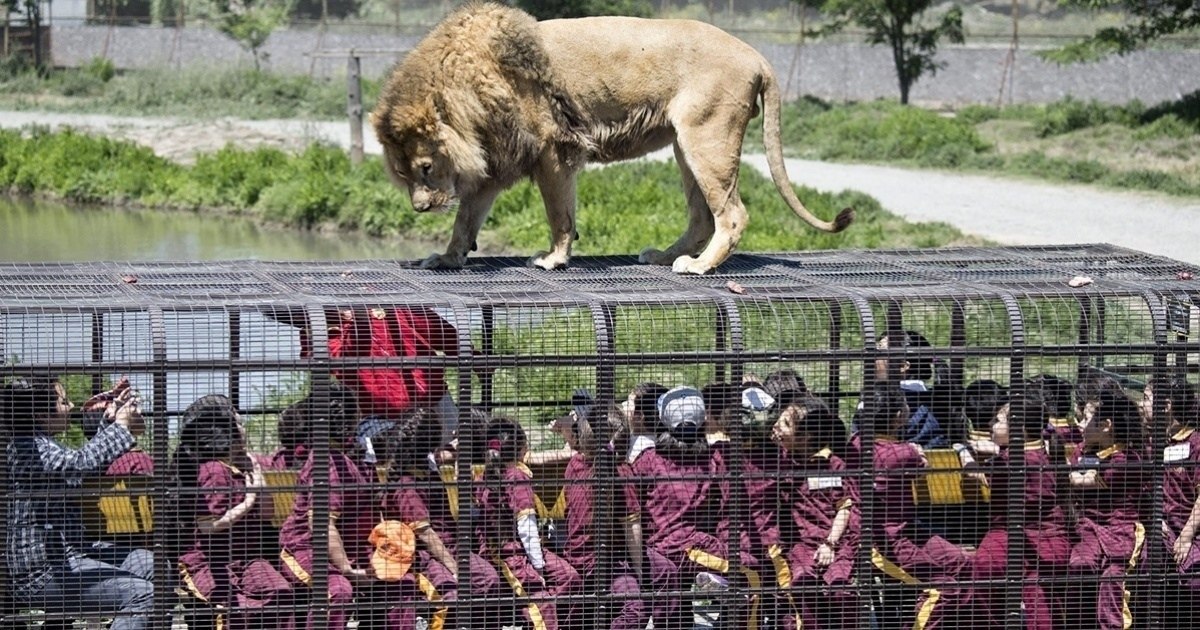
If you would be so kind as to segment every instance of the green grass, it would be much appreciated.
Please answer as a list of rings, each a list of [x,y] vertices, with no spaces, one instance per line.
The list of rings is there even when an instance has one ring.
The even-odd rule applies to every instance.
[[[453,215],[419,215],[412,211],[406,195],[390,183],[377,157],[354,167],[341,149],[315,144],[296,155],[273,149],[244,150],[231,147],[198,157],[193,166],[175,164],[135,144],[68,131],[52,132],[37,128],[23,132],[0,130],[0,189],[78,202],[116,204],[241,214],[264,221],[303,228],[331,226],[375,235],[442,240],[451,232]],[[583,172],[579,179],[579,254],[635,253],[647,246],[667,246],[686,229],[686,214],[678,168],[667,162],[637,162]],[[797,192],[811,211],[828,218],[847,205],[859,211],[855,228],[836,235],[815,232],[794,216],[767,179],[748,166],[742,170],[741,195],[752,217],[740,247],[742,251],[925,246],[978,243],[945,224],[910,224],[881,208],[875,199],[852,191],[829,195],[800,187]],[[535,186],[524,181],[499,197],[479,239],[492,251],[532,252],[549,244],[544,207]]]

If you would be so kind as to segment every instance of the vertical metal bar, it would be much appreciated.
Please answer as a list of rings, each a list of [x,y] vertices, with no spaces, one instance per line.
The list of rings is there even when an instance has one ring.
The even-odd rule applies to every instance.
[[[715,322],[715,350],[722,351],[727,348],[729,334],[728,333],[729,321],[727,320],[725,312],[718,303]],[[726,381],[729,380],[729,364],[726,362],[719,362],[714,364],[714,382]]]
[[[152,351],[152,361],[155,367],[152,377],[152,410],[148,419],[151,432],[152,445],[154,494],[158,505],[167,505],[166,498],[163,494],[168,482],[167,473],[170,416],[167,407],[167,340],[164,313],[160,307],[155,306],[148,309],[150,324]],[[173,559],[169,557],[167,540],[168,528],[162,518],[154,529],[155,587],[154,611],[150,626],[160,630],[171,630],[174,600],[166,594],[173,592],[174,578],[176,574]]]
[[[472,578],[470,552],[474,548],[475,518],[471,507],[475,494],[476,486],[472,472],[472,463],[460,454],[476,452],[479,441],[487,438],[468,431],[465,441],[460,434],[459,441],[455,483],[457,490],[459,518],[456,531],[456,551],[459,570],[456,609],[451,611],[456,618],[468,620],[467,628],[489,627],[475,616],[483,613],[485,609],[476,605],[472,596]],[[464,332],[460,327],[469,326],[470,313],[466,307],[456,304],[452,309],[457,331],[458,355],[457,359],[458,423],[460,430],[470,422],[470,409],[472,398],[471,375],[476,366],[470,332]],[[492,400],[484,400],[485,404],[491,404]]]
[[[1151,492],[1151,518],[1141,518],[1145,528],[1147,544],[1147,566],[1140,573],[1146,577],[1137,581],[1144,585],[1143,592],[1147,594],[1147,615],[1149,623],[1146,627],[1164,627],[1163,618],[1166,609],[1164,597],[1177,588],[1169,577],[1177,571],[1173,562],[1169,561],[1158,524],[1163,523],[1165,461],[1161,458],[1162,446],[1166,441],[1166,400],[1161,396],[1156,395],[1149,431],[1149,443],[1146,448],[1153,462],[1147,464],[1152,475]],[[1156,384],[1164,382],[1169,373],[1168,358],[1170,351],[1168,344],[1168,323],[1166,301],[1167,297],[1148,290],[1143,296],[1152,318],[1154,342],[1158,348],[1153,357],[1153,379]]]
[[[101,311],[93,311],[91,315],[91,363],[95,366],[100,366],[103,362],[104,317],[105,313]],[[91,394],[95,395],[103,391],[103,374],[99,367],[91,375]],[[0,360],[3,360],[2,354]]]
[[[612,568],[619,558],[613,529],[616,502],[619,496],[616,490],[616,468],[612,459],[605,458],[600,460],[608,465],[594,469],[593,478],[594,510],[593,525],[597,540],[597,558],[592,589],[607,589],[612,582]],[[615,401],[615,305],[608,303],[599,304],[594,302],[589,304],[592,316],[597,355],[595,401]],[[598,598],[597,613],[593,618],[585,620],[585,628],[597,630],[608,628],[614,611],[620,604],[614,604],[611,598]]]
[[[1079,348],[1075,383],[1080,383],[1084,380],[1090,361],[1090,353],[1088,349],[1091,344],[1093,299],[1087,296],[1081,296],[1077,300],[1080,310],[1077,335],[1077,344]]]
[[[843,322],[842,303],[829,301],[826,304],[829,321],[829,330],[828,343],[830,351],[837,351],[840,347]],[[840,408],[842,403],[840,376],[841,362],[832,359],[827,366],[828,389],[834,410],[841,416]]]
[[[740,578],[742,574],[741,555],[739,551],[743,532],[748,532],[749,505],[743,477],[745,455],[742,451],[742,441],[738,440],[731,448],[724,481],[729,484],[731,511],[729,518],[729,539],[726,543],[728,562],[728,576]],[[744,371],[742,356],[744,349],[744,334],[738,303],[732,298],[718,299],[717,307],[720,314],[718,318],[726,332],[728,348],[718,347],[719,350],[728,350],[735,357],[725,364],[728,374],[728,382],[738,384],[742,382]],[[746,608],[739,604],[758,594],[754,592],[741,593],[739,589],[730,588],[723,593],[721,627],[733,630],[729,620],[737,618],[736,612]],[[740,579],[733,583],[740,584]],[[741,619],[744,625],[747,620]]]
[[[300,490],[312,493],[312,541],[313,551],[310,608],[314,614],[314,627],[327,627],[330,612],[328,590],[329,548],[328,526],[330,515],[329,499],[330,421],[327,413],[313,419],[311,450],[314,463],[312,486]],[[324,411],[328,410],[332,387],[329,359],[328,328],[324,307],[317,305],[311,305],[306,308],[312,347],[312,368],[310,372],[310,393],[316,403],[315,408]]]
[[[861,502],[860,546],[855,564],[855,573],[862,588],[858,591],[859,599],[859,627],[868,628],[877,626],[872,617],[872,611],[881,608],[874,600],[884,592],[879,589],[871,589],[875,572],[871,556],[874,547],[875,515],[873,496],[874,492],[874,479],[872,475],[874,438],[876,428],[865,415],[858,429],[860,441],[861,459],[852,473],[856,475]],[[878,354],[877,345],[878,338],[875,318],[869,303],[861,296],[854,296],[850,299],[858,315],[864,350],[869,354],[863,366],[863,383],[860,398],[866,404],[868,398],[880,385],[876,372],[874,355]]]
[[[482,328],[481,337],[481,353],[486,358],[494,355],[494,306],[485,304],[481,309]],[[491,370],[483,370],[479,372],[481,395],[481,408],[490,413],[495,406],[494,393],[494,383]]]
[[[240,372],[231,366],[240,359],[241,332],[240,328],[241,318],[241,311],[236,308],[229,308],[227,312],[229,323],[229,357],[231,365],[229,376],[229,397],[235,409],[241,409],[240,400]]]
[[[362,116],[363,112],[361,88],[361,65],[360,58],[354,49],[350,49],[348,57],[347,76],[347,110],[350,126],[350,159],[352,164],[357,165],[362,163],[364,155],[364,141]]]
[[[1024,583],[1025,538],[1024,533],[1024,503],[1027,472],[1025,465],[1024,439],[1014,440],[1010,437],[1007,470],[1007,504],[1003,507],[1007,512],[1006,526],[1008,546],[1006,560],[1005,608],[1004,617],[1008,627],[1023,628],[1022,592]],[[1024,392],[1024,371],[1026,339],[1023,314],[1016,299],[1011,295],[1000,295],[1010,322],[1010,344],[1011,350],[1009,372],[1010,391]],[[1015,431],[1010,427],[1010,436],[1015,435]]]

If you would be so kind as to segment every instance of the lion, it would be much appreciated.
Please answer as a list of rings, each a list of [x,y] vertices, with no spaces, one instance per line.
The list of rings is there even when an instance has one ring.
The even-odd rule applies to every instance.
[[[676,273],[705,274],[721,265],[737,247],[749,217],[737,190],[743,136],[762,99],[764,142],[771,175],[780,194],[796,214],[819,231],[840,232],[854,220],[853,209],[843,209],[832,223],[817,219],[797,198],[784,168],[780,131],[781,98],[776,78],[767,61],[749,45],[711,25],[696,21],[600,17],[540,21],[517,9],[491,3],[469,3],[450,14],[395,66],[389,75],[370,119],[384,151],[386,168],[395,185],[408,191],[416,212],[458,211],[447,250],[422,261],[423,268],[462,268],[495,199],[504,190],[527,176],[537,185],[544,200],[550,231],[550,248],[529,258],[530,265],[549,270],[568,266],[576,231],[576,177],[584,165],[632,159],[671,145],[681,172],[690,219],[683,235],[665,250],[645,249],[638,258],[643,263],[671,266]]]

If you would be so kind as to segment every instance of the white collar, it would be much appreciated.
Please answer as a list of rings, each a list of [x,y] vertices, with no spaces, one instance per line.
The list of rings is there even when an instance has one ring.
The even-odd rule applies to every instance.
[[[899,386],[902,391],[911,392],[925,392],[929,390],[923,380],[901,380]]]
[[[632,437],[627,457],[627,462],[632,463],[644,452],[655,447],[655,441],[654,437],[647,435],[637,435]]]

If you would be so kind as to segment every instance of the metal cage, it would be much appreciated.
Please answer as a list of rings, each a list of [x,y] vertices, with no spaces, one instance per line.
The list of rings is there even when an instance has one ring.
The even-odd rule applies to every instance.
[[[688,278],[623,257],[576,257],[568,270],[546,273],[509,258],[479,258],[461,272],[431,272],[397,261],[328,262],[0,264],[0,379],[6,395],[4,620],[8,625],[157,627],[616,628],[908,628],[912,627],[1177,628],[1194,617],[1200,554],[1175,541],[1200,519],[1200,441],[1194,449],[1200,284],[1191,265],[1113,246],[1089,245],[736,255],[714,275]],[[153,586],[153,606],[71,592],[83,556]],[[104,457],[88,450],[122,412],[103,396],[125,380],[137,394],[145,431]],[[31,474],[24,450],[47,441],[94,455]],[[55,378],[68,398],[99,409],[58,415],[10,392],[43,391]],[[242,430],[231,432],[196,407],[208,394],[224,395]],[[129,550],[153,551],[153,575],[122,566]],[[68,590],[59,604],[37,599],[46,580]],[[30,539],[46,550],[31,560]],[[124,458],[140,451],[141,469]]]

